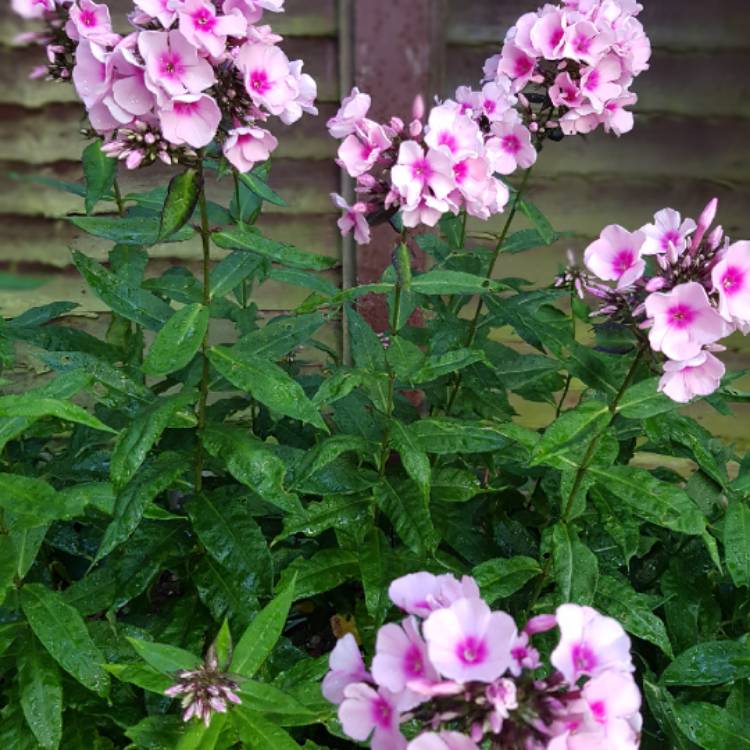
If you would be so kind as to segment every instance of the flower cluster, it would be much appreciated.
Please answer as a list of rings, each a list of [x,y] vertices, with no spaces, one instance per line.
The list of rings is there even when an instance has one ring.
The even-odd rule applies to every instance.
[[[72,81],[87,110],[91,127],[106,139],[105,153],[123,160],[130,169],[160,160],[168,164],[195,159],[197,151],[216,139],[221,143],[225,157],[241,173],[266,160],[277,145],[277,139],[263,126],[272,115],[291,125],[306,112],[315,114],[316,83],[302,71],[303,61],[290,61],[278,45],[281,40],[267,25],[258,25],[264,11],[282,12],[284,0],[185,0],[135,0],[136,9],[129,17],[135,31],[123,37],[113,32],[108,6],[88,0],[14,0],[14,9],[26,18],[42,18],[48,31],[24,38],[46,45],[48,60],[47,73],[53,78]]]
[[[555,615],[534,616],[519,633],[512,618],[504,612],[490,610],[473,579],[420,572],[393,581],[389,591],[390,599],[408,616],[400,623],[385,624],[378,632],[372,666],[368,673],[353,634],[340,639],[330,657],[330,671],[323,681],[323,695],[339,707],[339,718],[344,732],[355,741],[369,741],[373,750],[477,750],[486,740],[491,748],[522,747],[528,750],[599,750],[638,748],[640,733],[640,693],[634,681],[629,639],[620,624],[590,608],[569,604],[559,607]],[[530,641],[533,635],[559,627],[560,639],[551,656],[552,674],[542,678],[540,654]],[[407,722],[417,729],[409,742],[400,729]]]
[[[666,357],[660,389],[676,402],[686,403],[694,397],[711,395],[719,386],[726,369],[714,353],[724,349],[718,342],[736,330],[750,332],[750,241],[730,242],[719,225],[711,231],[719,202],[713,198],[696,222],[669,208],[658,212],[651,223],[632,233],[618,225],[607,226],[599,238],[586,249],[584,258],[587,269],[601,280],[612,282],[612,287],[591,280],[584,285],[589,292],[603,300],[603,305],[595,314],[608,316],[618,321],[649,329],[648,341],[652,350]]]
[[[342,140],[338,153],[338,162],[357,183],[358,202],[349,207],[339,195],[331,196],[344,213],[338,224],[343,234],[353,230],[357,243],[367,243],[370,238],[369,225],[388,218],[400,210],[404,226],[433,225],[447,212],[457,214],[462,208],[470,215],[484,220],[502,211],[508,200],[508,189],[496,175],[509,175],[519,167],[528,168],[537,160],[537,150],[515,107],[517,99],[511,91],[510,79],[486,85],[480,92],[463,87],[458,90],[456,100],[447,100],[434,106],[424,122],[424,107],[420,97],[415,102],[412,122],[407,125],[395,116],[387,123],[379,123],[367,117],[371,103],[371,97],[355,88],[328,125],[331,136]]]
[[[560,5],[546,4],[536,12],[524,14],[507,33],[502,52],[486,61],[485,70],[487,80],[509,77],[516,92],[527,90],[528,99],[541,105],[540,111],[545,119],[557,123],[565,135],[591,132],[600,125],[620,136],[633,128],[633,114],[625,109],[637,102],[637,96],[629,90],[634,78],[647,69],[652,47],[637,16],[643,7],[634,0],[564,0]]]

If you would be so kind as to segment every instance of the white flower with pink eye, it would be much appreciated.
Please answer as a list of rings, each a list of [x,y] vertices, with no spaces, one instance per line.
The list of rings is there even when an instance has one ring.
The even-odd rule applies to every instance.
[[[311,76],[302,72],[304,62],[300,60],[290,62],[290,75],[294,82],[297,90],[296,98],[287,102],[284,109],[278,116],[284,124],[290,125],[299,120],[305,112],[312,115],[318,115],[318,110],[315,106],[315,100],[317,96],[317,84]]]
[[[368,212],[367,204],[361,202],[357,202],[350,206],[341,195],[332,193],[331,197],[336,206],[344,212],[343,216],[338,220],[337,225],[342,235],[345,236],[353,230],[354,239],[359,244],[369,244],[371,237],[370,228],[366,217]]]
[[[639,100],[635,93],[626,92],[620,96],[607,102],[600,118],[606,133],[613,132],[618,137],[632,130],[634,126],[634,116],[632,112],[626,110],[625,107],[632,106]]]
[[[359,124],[364,120],[371,106],[371,98],[368,94],[360,92],[358,88],[354,87],[349,95],[342,102],[341,106],[336,115],[327,121],[327,127],[331,136],[337,139],[341,139],[356,132]]]
[[[354,637],[350,632],[339,639],[329,657],[329,671],[324,678],[322,684],[322,694],[328,701],[337,705],[344,701],[344,691],[348,685],[370,679],[370,675],[366,671],[360,650]]]
[[[177,12],[173,6],[172,0],[134,0],[135,5],[143,11],[147,15],[158,20],[165,29],[169,29],[173,24],[177,18]]]
[[[566,17],[562,10],[551,6],[545,6],[545,13],[535,22],[530,31],[530,39],[536,51],[547,60],[557,60],[562,58],[565,47],[567,22]]]
[[[70,6],[69,19],[65,27],[66,34],[73,40],[87,39],[104,46],[111,46],[117,43],[119,36],[113,33],[109,9],[106,4],[97,4],[89,0],[79,0]]]
[[[512,42],[506,42],[503,48],[498,67],[498,72],[506,75],[514,81],[514,86],[515,90],[519,91],[525,87],[535,73],[536,63],[536,59],[517,46]]]
[[[138,39],[138,48],[146,66],[146,84],[157,96],[160,106],[165,106],[170,98],[200,93],[215,83],[214,73],[210,64],[198,56],[198,52],[180,32],[175,30],[167,32],[147,31],[141,32]]]
[[[511,655],[513,660],[509,668],[510,673],[516,677],[520,676],[523,670],[527,669],[532,670],[537,669],[541,664],[539,652],[534,647],[530,646],[530,640],[528,632],[523,631],[516,636],[511,646]]]
[[[424,623],[423,630],[430,660],[438,671],[444,676],[459,682],[469,682],[474,681],[491,682],[503,675],[512,663],[511,646],[516,636],[516,627],[512,618],[504,612],[492,612],[487,604],[481,599],[464,599],[456,600],[450,607],[433,612]]]
[[[532,144],[530,131],[522,124],[496,123],[492,129],[493,137],[488,140],[486,144],[487,157],[494,171],[504,175],[511,174],[519,168],[527,169],[535,163],[538,155],[536,149]]]
[[[153,109],[155,102],[155,95],[145,86],[145,72],[143,66],[136,57],[137,33],[132,33],[120,41],[107,60],[107,65],[112,77],[111,98],[105,97],[105,102],[115,116],[124,123],[130,122],[132,118],[145,115]],[[116,115],[115,110],[120,110],[121,116]]]
[[[454,188],[451,160],[446,154],[435,149],[429,149],[426,153],[417,142],[409,140],[401,143],[397,163],[391,170],[391,179],[394,186],[409,207],[415,207],[421,203],[423,195],[430,191],[438,201],[444,200]]]
[[[739,241],[726,248],[722,253],[718,262],[712,272],[713,289],[719,293],[719,311],[726,320],[732,322],[746,323],[750,322],[750,241]]]
[[[680,213],[674,209],[666,208],[656,213],[654,217],[654,223],[644,225],[640,230],[646,237],[642,250],[643,255],[653,255],[666,253],[672,246],[678,256],[686,249],[688,236],[694,232],[697,226],[694,220],[688,218],[683,221]]]
[[[110,89],[111,85],[112,72],[108,62],[111,54],[98,45],[92,43],[87,40],[82,40],[78,45],[76,51],[76,63],[72,73],[72,78],[75,89],[87,109],[91,109],[95,104],[103,98]]]
[[[391,142],[382,126],[370,120],[365,119],[357,125],[357,134],[348,135],[340,144],[337,154],[339,165],[344,167],[349,175],[353,177],[358,177],[371,170],[382,153],[391,146]]]
[[[439,733],[431,732],[423,733],[409,743],[407,750],[480,750],[471,738],[457,732],[448,731]]]
[[[435,227],[444,214],[450,211],[457,211],[448,199],[439,199],[429,194],[423,194],[416,203],[410,204],[403,204],[401,207],[401,217],[403,225],[408,228],[414,228],[420,225],[424,225],[430,227]]]
[[[397,696],[383,688],[376,692],[372,687],[363,683],[353,683],[344,688],[344,699],[339,708],[338,714],[344,733],[356,741],[363,742],[370,738],[371,750],[405,750],[407,742],[399,730],[400,718],[400,708]]]
[[[582,696],[588,710],[585,721],[588,726],[602,730],[607,740],[607,745],[616,748],[623,747],[621,740],[629,741],[629,746],[636,746],[637,736],[630,722],[638,715],[641,705],[641,695],[631,674],[609,669],[588,681],[583,687]]]
[[[401,625],[393,623],[384,625],[378,632],[376,644],[376,651],[372,664],[372,675],[377,684],[395,693],[406,691],[411,681],[436,682],[440,679],[438,674],[430,663],[427,654],[427,647],[419,631],[418,621],[413,616],[404,620]],[[409,702],[417,705],[424,699],[414,693],[415,699]],[[404,707],[413,708],[412,704]]]
[[[676,361],[670,360],[664,363],[664,373],[659,383],[658,389],[674,401],[680,403],[687,403],[696,397],[710,395],[718,389],[726,372],[725,365],[709,351],[704,350],[695,357],[686,361]],[[713,346],[714,351],[723,349],[725,347]]]
[[[584,262],[588,269],[602,280],[618,281],[618,288],[624,288],[631,285],[644,275],[645,267],[645,262],[641,257],[641,250],[646,238],[642,231],[629,232],[620,225],[610,225],[603,230],[599,239],[589,245],[584,254]]]
[[[435,610],[447,607],[460,598],[480,598],[480,590],[474,579],[465,575],[460,581],[450,574],[438,576],[427,572],[418,572],[401,577],[393,581],[389,588],[389,597],[394,604],[405,612],[422,617],[427,617]]]
[[[591,21],[579,21],[566,29],[565,56],[574,60],[590,65],[594,65],[601,55],[614,42],[614,37],[611,32],[599,30]]]
[[[583,103],[583,97],[579,87],[573,80],[568,72],[557,74],[554,84],[549,88],[549,95],[550,99],[555,106],[562,106],[570,108],[577,108]]]
[[[247,43],[241,47],[236,59],[236,64],[243,73],[245,86],[248,94],[257,106],[266,108],[273,115],[281,114],[289,102],[295,99],[299,92],[292,74],[288,58],[280,48],[258,43]]]
[[[478,125],[468,116],[462,113],[459,105],[451,101],[433,108],[430,113],[425,141],[430,148],[446,154],[453,161],[459,161],[471,156],[477,156],[482,152],[483,138]]]
[[[250,171],[256,164],[267,160],[278,145],[278,140],[266,129],[255,126],[242,126],[230,130],[222,148],[225,157],[239,172],[244,173]]]
[[[676,286],[668,293],[655,292],[645,300],[646,315],[653,321],[649,336],[651,346],[654,350],[663,352],[668,358],[679,361],[686,361],[698,356],[704,345],[714,343],[729,333],[732,329],[711,304],[703,286],[695,281]]]
[[[512,82],[507,76],[501,75],[493,81],[485,84],[477,97],[477,102],[480,112],[491,122],[505,121],[517,117],[517,113],[513,108],[517,101],[516,97],[512,92]]]
[[[622,67],[618,58],[614,55],[610,55],[600,61],[593,67],[582,67],[581,88],[582,95],[587,98],[595,112],[599,113],[603,112],[607,102],[620,96],[623,91],[622,87],[618,82],[622,74]]]
[[[11,6],[13,11],[20,16],[26,19],[37,19],[43,17],[45,13],[53,11],[56,5],[55,0],[11,0]]]
[[[168,106],[159,110],[159,118],[164,138],[174,145],[188,145],[194,148],[202,148],[208,145],[214,138],[221,119],[221,111],[213,98],[205,94],[194,94],[174,98]]]
[[[551,663],[562,675],[567,683],[573,687],[582,675],[595,676],[609,669],[632,672],[633,668],[630,652],[631,641],[618,621],[602,615],[592,608],[571,604],[564,604],[557,609],[556,616],[561,635],[559,644],[551,654]]]
[[[205,52],[213,58],[218,59],[225,55],[228,36],[243,37],[247,27],[247,20],[240,13],[230,13],[226,15],[218,15],[213,4],[205,0],[185,0],[177,9],[179,21],[179,29],[183,36],[197,49]]]

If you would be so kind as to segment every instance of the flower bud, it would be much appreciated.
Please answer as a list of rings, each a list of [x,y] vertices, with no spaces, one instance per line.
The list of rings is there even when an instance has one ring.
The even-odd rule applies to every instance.
[[[665,278],[659,276],[651,278],[646,285],[646,290],[651,293],[656,292],[660,290],[666,286],[667,282]]]

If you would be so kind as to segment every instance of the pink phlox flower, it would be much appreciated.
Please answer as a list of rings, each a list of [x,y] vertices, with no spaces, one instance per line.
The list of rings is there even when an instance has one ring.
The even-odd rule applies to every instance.
[[[177,145],[188,145],[194,148],[202,148],[208,145],[214,138],[218,127],[221,121],[221,112],[215,100],[206,94],[190,94],[173,98],[168,106],[160,109],[158,114],[164,138],[171,143]]]
[[[271,46],[277,45],[283,41],[283,37],[275,33],[270,25],[250,25],[247,30],[247,41],[264,44]],[[229,6],[225,3],[224,8],[225,12],[236,12],[234,6]],[[238,4],[243,0],[237,0]]]
[[[244,173],[250,171],[258,163],[266,161],[278,145],[278,139],[266,129],[255,126],[242,126],[230,130],[222,148],[224,155],[228,160],[239,172]]]
[[[501,53],[498,53],[486,59],[483,65],[483,74],[482,83],[493,81],[499,74],[499,67],[502,57]]]
[[[463,598],[456,601],[449,607],[432,613],[424,623],[423,631],[428,647],[429,659],[441,675],[460,682],[480,681],[492,682],[504,674],[512,663],[511,645],[517,635],[514,620],[505,612],[492,612],[484,600]]]
[[[111,54],[99,45],[84,39],[78,44],[76,52],[76,63],[72,73],[72,79],[76,91],[86,107],[88,109],[101,100],[110,89],[112,72],[108,64]]]
[[[78,0],[70,6],[69,17],[65,27],[66,34],[75,41],[85,39],[103,46],[113,46],[121,38],[112,31],[112,27],[109,8],[106,4],[98,4],[90,0]]]
[[[262,18],[264,11],[279,13],[284,11],[284,4],[285,0],[237,0],[232,3],[232,8],[240,9],[243,14],[246,18],[249,24],[257,24]],[[223,10],[228,11],[226,4]]]
[[[358,124],[362,122],[366,117],[371,105],[371,96],[354,87],[348,96],[344,98],[336,115],[327,121],[327,127],[331,136],[337,139],[341,139],[356,132]]]
[[[573,24],[566,29],[565,40],[565,57],[593,66],[601,56],[610,46],[614,40],[614,35],[606,30],[601,30],[594,24],[587,20],[583,20]]]
[[[105,102],[114,116],[124,124],[131,122],[133,118],[145,115],[153,110],[155,103],[155,96],[147,87],[145,83],[145,71],[136,54],[138,33],[132,33],[120,41],[106,62],[112,79],[111,97],[105,97]]]
[[[362,202],[357,202],[350,206],[341,195],[332,193],[331,197],[336,206],[344,212],[343,216],[338,220],[337,224],[342,235],[345,236],[353,230],[354,238],[358,244],[369,244],[371,237],[370,228],[367,219],[368,208],[366,204]]]
[[[11,7],[14,12],[27,20],[42,18],[44,14],[53,11],[56,6],[55,0],[11,0]]]
[[[340,145],[337,154],[337,163],[345,169],[350,176],[359,177],[372,169],[382,153],[391,146],[391,142],[382,126],[372,120],[364,119],[357,124],[356,134],[352,134],[346,137]]]
[[[731,332],[731,327],[712,306],[704,287],[695,281],[676,286],[668,293],[657,292],[650,295],[645,302],[646,315],[653,322],[649,335],[651,346],[656,351],[661,351],[672,360],[685,361],[698,356],[704,345],[714,343]]]
[[[299,120],[305,112],[315,116],[319,113],[315,103],[317,95],[317,84],[311,76],[301,71],[304,64],[303,60],[290,61],[290,76],[294,81],[297,92],[296,98],[287,101],[283,111],[279,112],[279,117],[284,124],[290,125]]]
[[[531,636],[551,630],[557,627],[557,620],[555,615],[549,614],[542,614],[531,618],[526,624],[523,629],[524,632]],[[572,266],[576,263],[575,258],[571,251],[569,258]]]
[[[604,110],[600,115],[599,119],[607,133],[612,132],[619,136],[631,131],[634,126],[634,114],[624,108],[633,105],[638,101],[637,95],[631,92],[625,92],[620,96],[611,100],[605,104]]]
[[[551,663],[558,670],[569,685],[574,686],[582,675],[595,676],[609,669],[632,672],[634,668],[630,652],[631,642],[620,623],[613,619],[602,615],[592,608],[573,604],[564,604],[557,609],[556,615],[561,634],[560,641],[551,656]]]
[[[511,651],[512,661],[509,670],[512,675],[516,677],[520,676],[524,669],[534,670],[540,667],[541,663],[538,650],[529,645],[529,633],[521,631],[516,637],[511,645]]]
[[[236,64],[243,73],[246,90],[255,104],[266,109],[273,115],[279,115],[286,109],[287,105],[299,95],[298,85],[292,73],[289,60],[279,47],[256,43],[247,43],[241,47],[236,59]]]
[[[645,262],[641,257],[641,250],[646,238],[642,232],[638,231],[631,233],[619,225],[610,225],[603,230],[599,239],[590,244],[584,254],[584,260],[586,267],[600,279],[618,281],[618,288],[624,288],[631,285],[644,275],[645,267]]]
[[[452,205],[448,199],[439,199],[432,195],[428,194],[422,194],[415,203],[401,205],[401,217],[404,226],[408,228],[414,228],[420,225],[424,225],[430,227],[435,227],[445,213],[451,211],[456,213],[457,209]],[[396,196],[400,199],[404,196]]]
[[[429,116],[427,132],[425,138],[425,143],[432,149],[446,154],[453,161],[460,161],[472,156],[476,157],[482,152],[483,144],[482,134],[477,124],[467,115],[462,113],[459,103],[453,102],[447,102],[432,109]]]
[[[411,680],[408,684],[408,689],[413,692],[426,698],[455,696],[465,692],[465,685],[452,681],[433,682],[428,680]]]
[[[408,140],[401,143],[397,163],[391,170],[391,181],[409,208],[417,208],[430,193],[439,201],[444,200],[453,189],[454,185],[451,159],[444,153],[435,149],[429,149],[425,152],[421,145],[414,141]]]
[[[337,705],[343,701],[345,688],[350,684],[369,681],[372,679],[366,670],[362,656],[354,635],[347,633],[337,641],[336,645],[329,656],[329,671],[324,678],[322,684],[322,694],[328,701]]]
[[[338,714],[344,733],[356,741],[363,742],[369,739],[372,750],[406,750],[407,742],[399,730],[400,718],[400,707],[397,696],[382,687],[377,692],[371,687],[363,683],[353,683],[344,688],[344,699],[339,708]]]
[[[166,30],[170,29],[177,19],[177,13],[173,0],[134,0],[135,5],[148,16],[152,18],[157,19]]]
[[[465,575],[460,581],[450,574],[437,576],[427,572],[418,572],[401,577],[393,581],[389,588],[389,597],[394,604],[405,612],[422,617],[427,617],[435,610],[450,606],[454,602],[461,598],[480,598],[480,592],[475,580]]]
[[[421,734],[409,743],[407,750],[479,750],[479,748],[471,738],[457,732],[445,731],[440,733],[430,732]]]
[[[513,108],[517,102],[517,98],[513,92],[512,80],[504,75],[500,75],[494,80],[484,85],[476,98],[480,112],[491,122],[507,121],[509,119],[513,120],[518,115]]]
[[[178,30],[168,32],[146,31],[140,33],[138,39],[138,49],[145,62],[146,73],[145,82],[149,89],[156,94],[159,106],[167,106],[170,98],[200,93],[214,84],[215,80],[213,69],[207,61],[199,57],[196,49]]]
[[[623,90],[618,81],[622,73],[622,67],[618,58],[614,55],[610,55],[600,60],[594,67],[586,67],[582,68],[581,87],[581,93],[590,103],[595,112],[602,113],[607,102],[620,96]]]
[[[555,106],[564,106],[570,108],[577,108],[582,104],[583,98],[580,88],[573,80],[568,72],[564,72],[557,75],[553,86],[550,87],[549,94],[550,99]]]
[[[690,252],[693,253],[697,250],[705,235],[715,219],[718,207],[718,198],[711,199],[702,212],[698,220],[696,230],[690,248]]]
[[[711,352],[704,350],[695,357],[686,361],[677,361],[669,360],[664,363],[664,373],[659,383],[658,389],[674,401],[680,403],[687,403],[696,397],[710,395],[718,389],[726,372],[726,366]]]
[[[498,67],[498,73],[506,75],[514,81],[514,89],[519,92],[528,84],[535,72],[536,66],[536,58],[528,54],[512,42],[506,42],[503,48],[500,61]]]
[[[500,734],[504,720],[510,716],[510,712],[518,708],[517,690],[515,682],[507,678],[503,678],[496,681],[488,686],[485,692],[485,696],[489,704],[493,706],[493,710],[489,717],[489,722],[490,730],[495,734]]]
[[[393,623],[382,626],[377,635],[376,650],[372,665],[372,674],[377,684],[399,695],[406,690],[410,695],[404,695],[401,701],[404,709],[412,708],[425,700],[420,694],[407,691],[407,686],[412,681],[438,682],[439,675],[428,659],[427,647],[419,631],[417,619],[413,616],[405,619],[401,625]]]
[[[492,128],[492,136],[485,144],[487,156],[494,172],[504,175],[508,175],[520,168],[527,169],[536,162],[538,154],[531,140],[531,134],[525,126],[521,124],[496,123]]]
[[[740,241],[728,246],[722,251],[719,262],[715,265],[712,271],[713,288],[719,294],[719,311],[725,320],[734,323],[750,323],[750,241]]]
[[[529,34],[531,42],[538,54],[548,60],[557,60],[562,58],[564,54],[568,21],[564,12],[556,7],[547,5],[543,10],[541,15],[531,28]]]
[[[687,238],[695,231],[697,224],[690,218],[683,220],[679,212],[668,207],[656,213],[654,217],[654,223],[644,225],[640,231],[647,237],[642,247],[642,255],[653,255],[665,253],[669,250],[670,244],[676,251],[677,255],[681,255],[687,245]]]
[[[179,29],[183,36],[197,49],[207,53],[213,58],[218,60],[225,56],[227,37],[244,37],[247,26],[247,20],[238,12],[232,12],[226,15],[218,15],[215,6],[207,0],[186,0],[178,7]]]

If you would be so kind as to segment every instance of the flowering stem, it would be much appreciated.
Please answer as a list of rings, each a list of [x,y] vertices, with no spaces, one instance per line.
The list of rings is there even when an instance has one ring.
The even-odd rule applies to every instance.
[[[205,428],[206,418],[206,407],[208,398],[210,369],[207,355],[208,345],[208,329],[202,343],[202,352],[203,364],[198,405],[197,420],[198,439],[196,448],[194,489],[196,494],[200,493],[202,489],[202,478],[204,459],[204,453],[202,443],[202,434]],[[201,220],[200,232],[202,240],[203,258],[203,304],[207,309],[211,303],[210,288],[210,230],[206,198],[202,160],[201,155],[198,168],[200,184],[199,205]]]
[[[119,216],[123,217],[125,212],[125,208],[123,199],[122,195],[117,178],[115,176],[113,183],[113,193]]]
[[[242,209],[240,197],[240,186],[238,173],[234,168],[232,172],[234,187],[234,194],[237,207],[237,224],[242,227],[244,223],[242,212]]]
[[[512,204],[505,223],[496,243],[486,276],[486,285],[489,285],[504,244],[518,209],[522,195],[526,188],[532,169],[531,167],[524,172],[522,181],[513,199]],[[479,321],[484,305],[484,299],[480,295],[474,315],[471,321],[467,338],[464,345],[468,348],[473,344],[476,337]],[[446,407],[446,415],[450,415],[461,386],[462,378],[460,373],[456,376]]]

